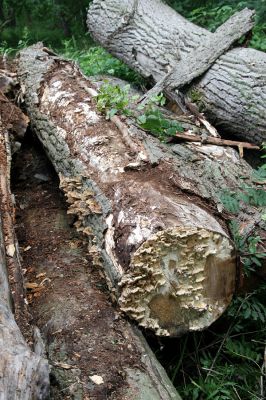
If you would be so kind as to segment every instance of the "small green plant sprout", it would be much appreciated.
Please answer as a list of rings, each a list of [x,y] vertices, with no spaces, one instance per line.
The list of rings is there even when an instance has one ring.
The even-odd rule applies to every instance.
[[[137,118],[137,121],[140,127],[145,130],[151,132],[154,136],[158,137],[161,141],[166,142],[167,138],[175,136],[176,132],[180,132],[184,131],[183,127],[180,124],[173,120],[165,118],[161,111],[158,109],[147,109],[144,113]]]
[[[149,110],[153,110],[155,106],[164,106],[166,103],[166,99],[163,94],[164,93],[159,93],[158,95],[154,95],[150,97],[146,103],[140,103],[137,108],[137,110],[141,111],[143,110],[147,111]]]
[[[141,105],[137,107],[137,111],[144,110],[139,116],[137,112],[134,112],[130,109],[130,105],[134,104],[139,97],[138,95],[133,96],[129,96],[130,84],[122,87],[118,85],[113,85],[105,81],[101,87],[98,96],[96,97],[97,105],[97,109],[101,112],[106,114],[106,118],[110,119],[117,114],[121,114],[135,118],[138,125],[143,129],[151,133],[162,141],[166,141],[167,138],[175,135],[177,131],[182,132],[183,128],[179,123],[164,116],[158,106],[163,106],[166,100],[162,94],[152,97],[148,103],[144,106]]]
[[[165,106],[166,100],[162,92],[159,94],[151,97],[148,102],[144,106],[140,104],[138,107],[138,110],[143,110],[143,113],[137,117],[137,122],[140,127],[145,130],[152,133],[154,136],[158,137],[161,141],[165,142],[170,136],[175,136],[176,132],[180,132],[184,131],[183,127],[177,122],[168,118],[166,118],[158,107],[159,106]]]
[[[111,119],[116,113],[123,114],[129,116],[133,114],[129,108],[129,104],[137,100],[138,96],[129,96],[130,84],[122,87],[118,85],[113,85],[105,81],[102,85],[96,98],[97,104],[97,109],[101,112],[106,114],[106,119]]]
[[[201,105],[202,99],[202,93],[198,90],[194,88],[192,88],[189,92],[189,97],[191,100],[191,102],[195,103],[199,106]]]

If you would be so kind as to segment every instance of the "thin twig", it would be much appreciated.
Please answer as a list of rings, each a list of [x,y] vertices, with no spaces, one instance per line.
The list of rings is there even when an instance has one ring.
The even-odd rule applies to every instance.
[[[206,144],[211,144],[221,146],[228,146],[237,147],[242,150],[242,153],[240,150],[240,155],[242,156],[243,148],[249,149],[252,150],[260,150],[260,147],[247,142],[234,141],[230,140],[223,139],[215,137],[208,137],[203,139],[201,136],[197,135],[192,135],[190,134],[177,132],[175,135],[175,138],[180,139],[191,142],[198,142]]]

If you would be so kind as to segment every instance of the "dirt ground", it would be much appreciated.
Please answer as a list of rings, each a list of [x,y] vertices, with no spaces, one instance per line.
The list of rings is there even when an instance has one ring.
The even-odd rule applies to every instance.
[[[28,136],[14,162],[12,174],[13,185],[12,190],[15,195],[17,208],[16,223],[16,230],[23,258],[23,270],[26,283],[28,301],[33,324],[38,326],[46,344],[47,355],[51,366],[51,399],[123,399],[125,366],[136,366],[138,356],[133,344],[127,338],[125,322],[109,301],[104,282],[99,273],[92,267],[88,258],[86,248],[72,226],[73,222],[66,212],[66,205],[59,189],[56,175],[37,142]]]

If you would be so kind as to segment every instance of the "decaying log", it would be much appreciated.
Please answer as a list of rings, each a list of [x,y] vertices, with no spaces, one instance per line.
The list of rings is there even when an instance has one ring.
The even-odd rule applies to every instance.
[[[167,147],[126,121],[130,141],[138,151],[136,155],[116,125],[97,113],[93,99],[83,87],[93,88],[92,84],[85,79],[74,64],[48,56],[42,49],[42,44],[21,51],[18,62],[20,84],[25,88],[25,105],[35,131],[60,176],[61,186],[65,193],[69,204],[69,212],[78,217],[75,225],[90,241],[88,249],[96,265],[103,266],[110,286],[122,310],[144,327],[152,329],[159,335],[177,335],[186,331],[203,329],[212,323],[225,309],[230,302],[234,290],[236,264],[233,246],[228,236],[223,216],[216,208],[219,201],[219,191],[223,188],[239,187],[239,176],[251,184],[251,168],[231,149],[218,148],[213,146],[179,145]],[[242,229],[250,230],[261,218],[252,207],[247,206],[248,212],[241,216]]]
[[[25,296],[23,284],[22,267],[21,269],[19,250],[14,230],[15,218],[15,202],[10,189],[10,177],[12,153],[16,152],[20,147],[22,139],[27,128],[29,120],[27,116],[20,111],[3,93],[0,99],[2,131],[1,142],[1,152],[3,159],[0,168],[0,188],[1,198],[0,202],[4,229],[5,243],[7,258],[7,265],[9,273],[9,278],[11,285],[12,294],[14,305],[14,312],[15,318],[21,329],[25,332],[27,331],[27,325],[26,321],[27,309],[26,304],[24,300]]]
[[[27,125],[27,118],[13,105],[3,96],[0,100],[0,107],[1,111],[0,116],[0,351],[1,355],[0,360],[0,400],[19,400],[46,399],[49,395],[49,372],[47,360],[32,351],[26,342],[15,320],[14,314],[15,314],[17,321],[23,325],[22,318],[27,319],[27,310],[24,302],[22,274],[20,268],[20,262],[17,242],[14,231],[13,224],[13,210],[14,206],[10,190],[10,183],[9,179],[10,173],[11,152],[9,142],[9,131],[23,136]],[[11,296],[8,278],[8,272],[11,279],[13,278]],[[20,128],[15,124],[20,120]],[[8,111],[4,108],[8,106]]]
[[[67,216],[65,203],[58,187],[58,181],[43,152],[39,147],[37,141],[32,138],[25,143],[22,150],[14,162],[14,173],[19,173],[19,179],[14,181],[13,188],[19,212],[18,238],[23,240],[23,245],[31,248],[23,253],[23,264],[28,292],[27,298],[29,303],[33,321],[38,325],[45,347],[45,352],[49,361],[51,382],[51,399],[140,400],[181,400],[165,372],[150,350],[138,329],[133,327],[110,302],[101,270],[94,269],[87,252],[87,241],[82,239],[69,224],[74,222],[72,216]],[[47,178],[40,181],[38,173]]]
[[[217,43],[214,49],[211,43],[215,43],[215,35],[219,36],[219,29],[214,34],[189,22],[160,0],[129,0],[125,1],[111,0],[94,0],[89,7],[87,23],[90,31],[94,38],[111,53],[126,63],[145,77],[152,77],[155,82],[159,82],[167,75],[176,76],[170,73],[182,66],[182,76],[188,77],[188,81],[195,76],[190,74],[190,66],[198,63],[199,50],[206,42],[206,47],[203,53],[206,58],[206,48],[210,45],[208,54],[216,53]],[[266,108],[266,54],[257,50],[242,48],[235,48],[220,56],[209,70],[199,79],[183,90],[187,94],[199,104],[206,115],[216,127],[237,135],[241,138],[259,144],[266,138]],[[167,89],[167,95],[176,99],[176,93]],[[171,79],[171,87],[179,86],[179,81],[175,84]],[[187,82],[185,77],[181,84]],[[199,60],[200,64],[205,60]]]

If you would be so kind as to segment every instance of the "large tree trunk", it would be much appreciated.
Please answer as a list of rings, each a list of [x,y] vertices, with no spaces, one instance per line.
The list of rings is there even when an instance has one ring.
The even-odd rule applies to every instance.
[[[183,70],[188,59],[187,72],[189,76],[192,56],[198,56],[197,50],[205,42],[215,46],[214,34],[189,22],[160,0],[127,0],[123,1],[111,0],[94,0],[89,9],[87,23],[93,38],[114,55],[122,60],[145,77],[152,77],[155,82],[159,81],[170,71],[181,63]],[[208,118],[218,127],[247,140],[260,144],[266,137],[266,73],[266,54],[252,49],[236,48],[220,56],[209,70],[202,76],[184,89],[185,94],[193,92],[192,99],[196,99]],[[214,53],[217,48],[213,48]]]
[[[47,54],[40,44],[21,52],[18,62],[21,85],[25,88],[25,104],[34,130],[44,146],[60,177],[62,187],[70,204],[69,212],[77,216],[76,227],[91,241],[88,249],[96,265],[104,268],[109,285],[122,310],[146,328],[150,328],[160,335],[177,335],[186,331],[204,329],[220,316],[230,302],[234,290],[236,265],[233,247],[228,235],[223,217],[215,208],[219,200],[219,192],[222,188],[239,186],[239,176],[244,177],[251,184],[251,169],[233,150],[207,146],[185,145],[165,146],[132,125],[128,127],[123,123],[123,134],[113,122],[106,121],[97,111],[93,99],[93,85],[81,75],[75,65]],[[260,217],[250,206],[242,221],[246,229],[251,229]],[[119,127],[121,121],[114,120]]]
[[[68,216],[65,202],[61,195],[57,178],[36,138],[28,136],[21,151],[14,162],[14,174],[18,178],[13,181],[13,190],[16,197],[19,220],[17,227],[18,237],[24,248],[31,247],[23,255],[23,267],[26,272],[28,298],[33,321],[37,324],[45,343],[45,348],[50,367],[51,387],[51,400],[72,399],[148,400],[181,400],[165,372],[150,350],[138,329],[134,329],[111,304],[101,271],[94,268],[87,253],[88,242],[83,242],[73,226],[73,218]]]
[[[27,121],[25,116],[1,93],[0,104],[0,216],[0,355],[0,400],[19,400],[46,399],[49,395],[49,371],[47,361],[39,354],[32,351],[26,342],[14,318],[13,308],[17,321],[24,331],[28,328],[27,321],[27,309],[24,301],[23,282],[17,243],[13,226],[13,213],[14,205],[10,190],[10,184],[9,180],[10,172],[11,150],[9,139],[9,132],[11,137],[15,134],[21,135],[25,132]],[[11,280],[12,297],[8,280],[8,273]]]

